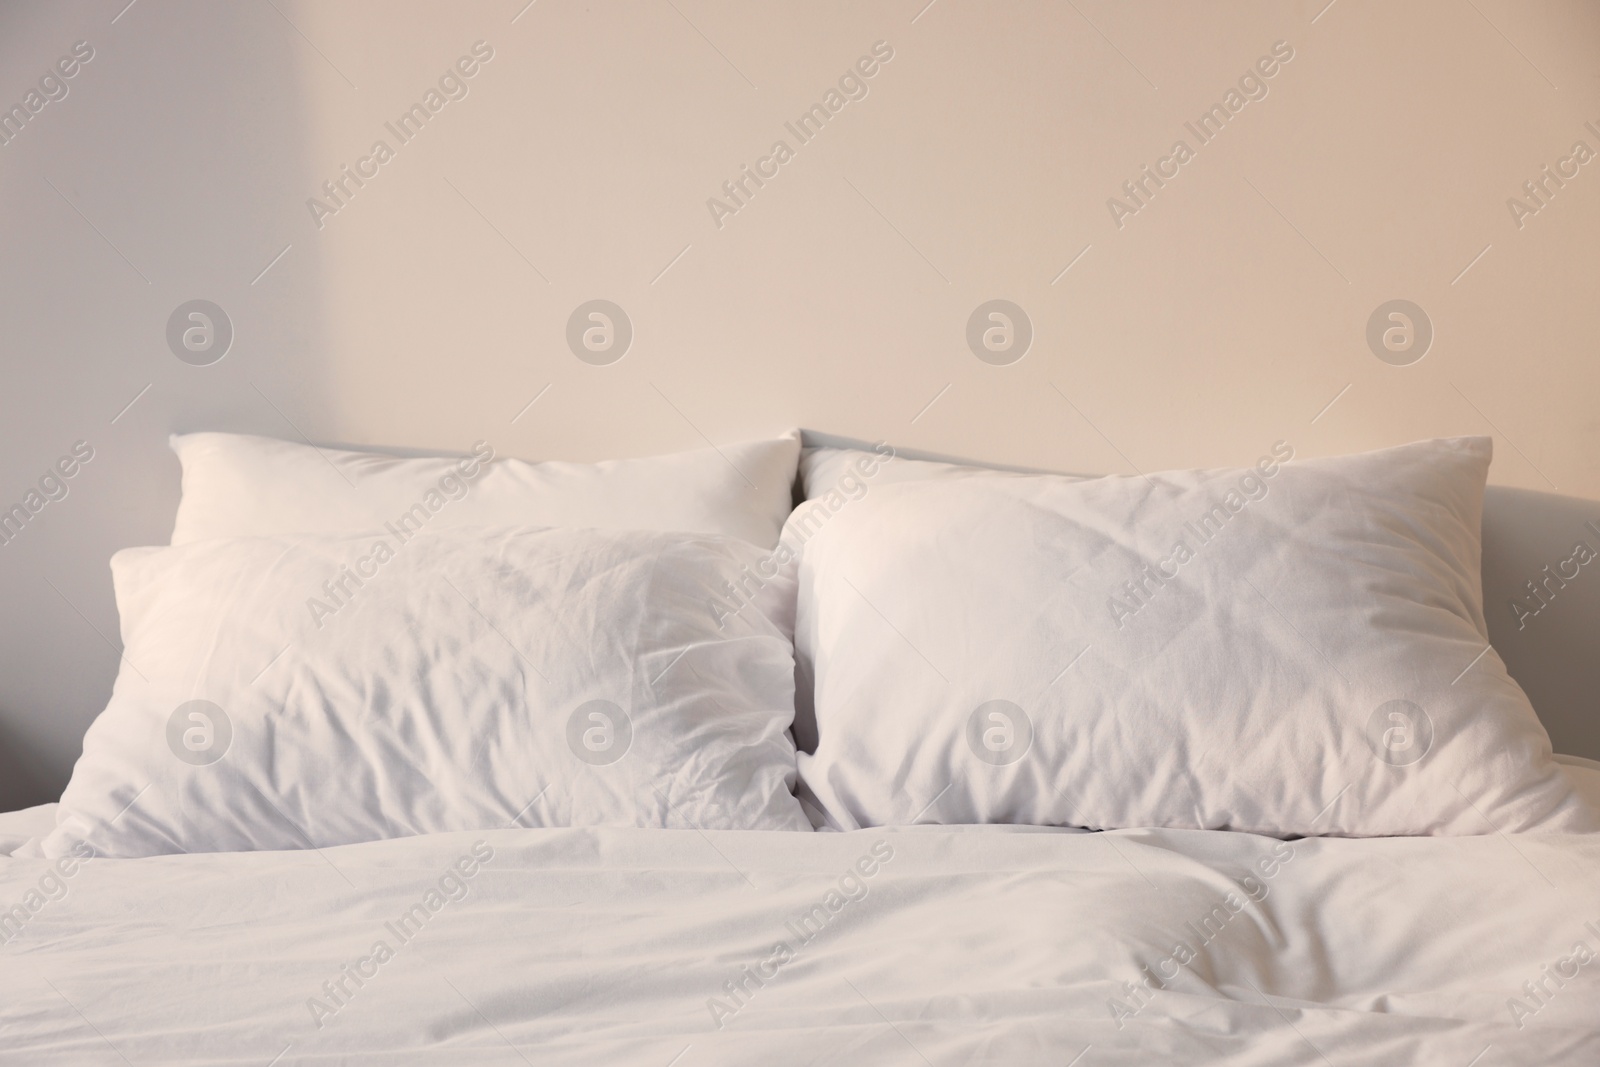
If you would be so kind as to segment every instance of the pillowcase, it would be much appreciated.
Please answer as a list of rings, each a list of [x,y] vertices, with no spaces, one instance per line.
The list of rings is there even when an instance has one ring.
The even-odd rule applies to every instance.
[[[409,530],[499,525],[557,526],[665,530],[732,536],[771,548],[791,508],[799,445],[797,431],[776,439],[657,457],[586,464],[498,459],[491,444],[480,441],[465,458],[410,458],[325,448],[255,436],[219,433],[174,434],[169,440],[182,465],[182,494],[171,542],[180,545],[212,537],[256,537],[303,533],[367,533],[398,525]]]
[[[1252,468],[1071,480],[1047,476],[971,477],[876,485],[814,532],[800,559],[796,636],[800,672],[813,678],[818,746],[799,758],[803,794],[838,828],[925,822],[1187,827],[1280,834],[1404,835],[1600,830],[1600,817],[1552,760],[1548,736],[1486,638],[1479,567],[1481,501],[1492,449],[1488,438],[1460,438],[1286,465],[1294,450],[1281,441]]]
[[[43,852],[60,857],[83,839],[104,855],[305,848],[442,831],[518,826],[628,826],[810,830],[793,794],[792,651],[785,634],[754,609],[718,618],[710,607],[730,578],[764,553],[738,539],[649,532],[494,528],[426,531],[413,536],[214,539],[183,546],[123,550],[111,561],[126,653],[110,704],[91,726]]]

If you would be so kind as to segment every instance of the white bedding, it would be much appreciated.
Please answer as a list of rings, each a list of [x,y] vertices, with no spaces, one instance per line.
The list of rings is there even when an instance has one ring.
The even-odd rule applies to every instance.
[[[715,617],[710,607],[730,581],[767,556],[759,547],[722,535],[523,527],[426,530],[406,537],[326,536],[212,538],[178,546],[125,549],[111,560],[125,656],[109,705],[90,727],[61,801],[60,824],[41,844],[44,856],[66,855],[81,838],[104,856],[313,847],[474,828],[621,825],[810,831],[811,825],[793,794],[795,750],[787,732],[793,713],[794,664],[788,631],[756,609]]]
[[[0,1064],[634,1064],[647,1065],[869,1063],[1098,1065],[1102,1064],[1600,1064],[1600,835],[1291,841],[1216,831],[1005,832],[931,828],[834,834],[626,829],[551,829],[450,833],[301,852],[182,855],[84,862],[0,950]],[[50,874],[45,860],[0,858],[0,906],[10,908]],[[1159,992],[1137,992],[1143,967],[1170,974],[1179,941],[1197,953]],[[770,975],[740,1006],[723,988],[749,966]],[[349,964],[370,974],[340,1002],[323,991]],[[10,817],[0,836],[49,824],[48,808]],[[402,943],[389,925],[416,903],[426,916]],[[791,924],[819,904],[818,932],[804,945]],[[1544,982],[1549,997],[1531,998],[1524,983]],[[1212,915],[1208,944],[1196,931]]]
[[[784,540],[804,540],[796,599],[795,654],[798,676],[810,680],[816,747],[798,758],[801,794],[841,830],[929,822],[1227,829],[1278,835],[1384,836],[1505,832],[1600,832],[1600,809],[1581,800],[1551,760],[1551,743],[1531,704],[1489,644],[1481,588],[1481,504],[1493,446],[1487,436],[1429,440],[1356,455],[1293,460],[1293,447],[1280,440],[1251,467],[1081,479],[980,472],[877,484],[836,508],[816,500],[790,517]]]

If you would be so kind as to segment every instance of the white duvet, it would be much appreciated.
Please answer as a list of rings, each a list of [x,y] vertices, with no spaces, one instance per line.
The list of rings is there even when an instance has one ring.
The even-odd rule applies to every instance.
[[[0,1064],[638,1064],[644,1067],[750,1064],[1159,1064],[1600,1064],[1600,835],[1288,841],[1220,831],[1006,832],[946,828],[825,834],[620,829],[470,831],[298,852],[181,855],[68,862],[0,858],[0,907],[13,908],[0,945]]]

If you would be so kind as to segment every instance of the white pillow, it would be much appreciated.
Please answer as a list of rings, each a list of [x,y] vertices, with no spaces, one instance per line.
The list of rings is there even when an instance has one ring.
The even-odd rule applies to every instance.
[[[801,483],[808,499],[820,498],[837,489],[851,495],[848,490],[853,481],[875,486],[910,481],[978,477],[988,478],[1029,477],[1037,475],[939,461],[912,459],[898,455],[891,446],[881,442],[872,451],[824,446],[805,447],[801,453],[799,466]],[[1081,480],[1082,476],[1057,474],[1052,477]],[[893,462],[882,462],[880,457]]]
[[[497,459],[492,444],[480,441],[465,458],[409,458],[334,449],[253,436],[219,433],[174,434],[170,440],[183,468],[182,494],[171,542],[178,545],[215,537],[253,537],[303,533],[365,533],[382,531],[386,524],[432,529],[497,525],[558,526],[681,531],[732,536],[772,548],[790,509],[799,448],[797,431],[776,439],[655,457],[588,464]]]
[[[748,829],[811,829],[793,795],[792,654],[786,635],[756,610],[717,620],[709,606],[730,578],[763,552],[737,539],[647,532],[496,528],[428,531],[411,538],[214,539],[185,546],[123,550],[111,561],[126,653],[110,704],[90,727],[44,852],[59,857],[81,838],[105,855],[302,848],[442,831],[503,827],[621,825]]]
[[[1548,736],[1487,641],[1479,573],[1479,513],[1492,444],[1485,437],[1432,441],[1355,456],[1283,464],[1293,450],[1281,442],[1253,468],[1072,480],[1048,476],[971,477],[876,485],[814,533],[801,556],[796,626],[797,660],[813,680],[818,747],[799,759],[803,789],[838,828],[923,822],[1192,827],[1283,834],[1403,835],[1600,830],[1600,812],[1579,796],[1551,757]]]

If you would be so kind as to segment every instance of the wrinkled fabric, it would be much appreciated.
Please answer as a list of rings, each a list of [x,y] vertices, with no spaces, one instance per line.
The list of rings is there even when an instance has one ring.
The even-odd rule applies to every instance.
[[[298,852],[215,854],[82,862],[0,948],[0,1064],[253,1064],[652,1064],[677,1067],[762,1064],[1111,1065],[1186,1064],[1353,1065],[1600,1062],[1600,836],[1281,840],[1229,832],[1162,830],[1085,834],[922,827],[834,834],[621,829],[511,830],[446,834]],[[50,870],[42,860],[0,859],[0,906],[16,905]]]
[[[123,550],[112,561],[126,652],[110,704],[91,726],[43,852],[60,857],[85,840],[103,855],[305,848],[458,829],[596,825],[812,830],[793,793],[793,659],[787,632],[751,606],[737,612],[724,604],[727,584],[765,558],[760,548],[732,538],[643,532],[481,527],[384,536],[215,539],[182,546]]]
[[[1600,809],[1582,800],[1552,758],[1549,736],[1486,638],[1480,574],[1480,511],[1492,442],[1455,437],[1348,456],[1287,462],[1293,445],[1279,441],[1254,467],[1087,479],[984,473],[896,480],[894,463],[850,493],[826,494],[797,509],[784,538],[805,538],[798,576],[795,647],[802,678],[813,681],[815,751],[798,756],[803,790],[827,824],[844,829],[915,822],[1225,829],[1274,834],[1374,836],[1600,831]]]

